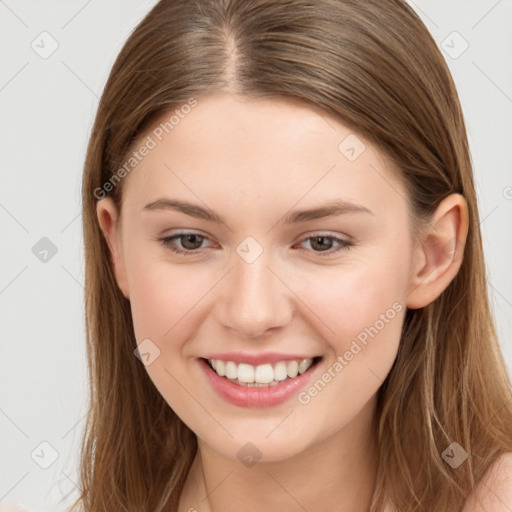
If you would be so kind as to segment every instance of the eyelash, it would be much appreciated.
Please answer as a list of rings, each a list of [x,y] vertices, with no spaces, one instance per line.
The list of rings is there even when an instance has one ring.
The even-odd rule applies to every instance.
[[[176,253],[186,256],[190,256],[199,253],[200,249],[191,250],[179,249],[172,245],[172,241],[190,235],[196,235],[204,240],[208,240],[208,238],[198,233],[190,232],[181,232],[174,235],[158,239],[164,247]],[[317,238],[324,238],[341,243],[339,247],[333,250],[323,251],[312,251],[315,253],[325,257],[335,254],[342,250],[348,250],[353,244],[352,242],[329,235],[317,234],[319,235],[307,237],[300,242]]]

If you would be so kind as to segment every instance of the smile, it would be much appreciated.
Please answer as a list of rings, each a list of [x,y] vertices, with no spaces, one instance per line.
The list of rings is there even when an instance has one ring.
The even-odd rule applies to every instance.
[[[275,385],[283,381],[297,377],[298,374],[302,374],[310,368],[313,363],[313,357],[308,359],[285,361],[279,361],[274,364],[267,363],[256,366],[250,364],[244,363],[237,364],[233,361],[225,361],[214,359],[207,359],[213,370],[221,377],[225,377],[230,380],[239,385],[251,387],[263,387]]]
[[[260,408],[278,405],[292,398],[304,387],[317,371],[320,366],[321,356],[311,358],[287,360],[278,360],[274,363],[265,363],[255,366],[248,363],[238,363],[211,358],[198,358],[199,365],[210,386],[220,398],[238,407],[247,407]]]

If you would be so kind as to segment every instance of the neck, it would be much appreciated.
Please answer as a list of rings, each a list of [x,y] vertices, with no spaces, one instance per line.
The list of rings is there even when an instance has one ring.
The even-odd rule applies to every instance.
[[[364,407],[349,425],[286,460],[266,462],[262,460],[250,468],[243,466],[240,461],[226,458],[213,451],[203,440],[198,440],[198,449],[180,498],[178,512],[234,512],[242,509],[248,512],[267,510],[335,510],[339,512],[360,511],[369,511],[375,485],[378,458],[375,431],[372,419],[375,412],[376,397],[373,397]]]

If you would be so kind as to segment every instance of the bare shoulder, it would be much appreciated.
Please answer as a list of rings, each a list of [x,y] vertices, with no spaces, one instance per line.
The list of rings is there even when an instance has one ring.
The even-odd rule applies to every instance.
[[[512,509],[512,452],[509,452],[499,457],[496,462],[477,485],[474,492],[468,498],[462,512],[510,512]]]

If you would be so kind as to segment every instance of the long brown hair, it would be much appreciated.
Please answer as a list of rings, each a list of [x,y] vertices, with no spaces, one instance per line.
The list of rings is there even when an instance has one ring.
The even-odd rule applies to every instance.
[[[511,388],[489,307],[478,211],[465,124],[455,85],[439,49],[421,20],[404,0],[161,0],[131,34],[117,58],[103,92],[90,139],[83,175],[83,227],[85,251],[86,319],[90,390],[90,408],[81,453],[81,494],[73,506],[87,512],[157,512],[174,509],[197,448],[196,437],[166,403],[133,353],[136,346],[129,302],[117,286],[106,241],[102,235],[96,215],[96,200],[108,193],[121,209],[123,183],[118,174],[135,144],[161,115],[213,91],[222,91],[253,98],[293,98],[330,114],[379,148],[399,170],[407,188],[413,219],[427,219],[443,198],[454,192],[464,195],[469,207],[469,230],[460,271],[440,297],[425,308],[407,311],[396,361],[378,393],[377,420],[379,453],[377,483],[370,511],[379,512],[387,506],[402,511],[446,512],[460,510],[469,492],[501,453],[512,451],[512,413]],[[455,440],[467,453],[468,459],[454,470],[440,454]]]

